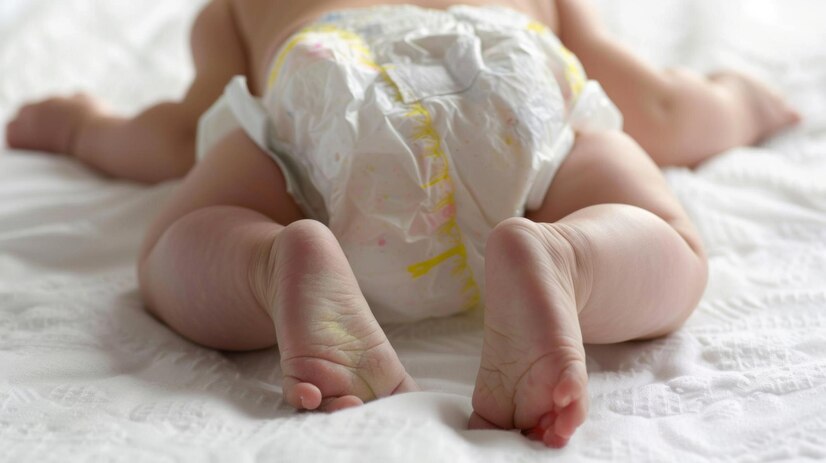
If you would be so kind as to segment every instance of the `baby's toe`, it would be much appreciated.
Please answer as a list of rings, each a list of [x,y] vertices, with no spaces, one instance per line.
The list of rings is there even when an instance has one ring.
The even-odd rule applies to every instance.
[[[292,377],[285,377],[283,388],[285,398],[290,405],[299,410],[314,410],[319,408],[322,403],[322,394],[320,389],[313,384],[300,381]]]
[[[588,406],[587,397],[581,397],[569,405],[559,412],[553,428],[555,434],[566,439],[570,438],[586,419]]]
[[[800,112],[790,105],[786,104],[784,112],[785,119],[786,121],[786,125],[795,125],[801,122],[803,118]]]
[[[561,448],[566,445],[578,427],[584,421],[585,415],[584,411],[586,407],[582,406],[581,401],[576,401],[560,412],[550,412],[544,415],[540,420],[538,425],[534,428],[525,432],[526,436],[530,439],[540,441],[545,445],[551,448]]]
[[[587,391],[587,372],[584,365],[579,361],[568,366],[560,375],[553,392],[553,399],[555,406],[559,409],[566,408],[568,405],[586,395]]]
[[[553,430],[547,430],[542,440],[544,444],[548,447],[556,449],[560,449],[566,446],[570,438],[568,437],[563,437],[555,434]]]

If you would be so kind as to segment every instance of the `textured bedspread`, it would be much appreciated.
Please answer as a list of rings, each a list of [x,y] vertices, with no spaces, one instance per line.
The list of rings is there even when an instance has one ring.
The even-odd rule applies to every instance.
[[[480,320],[470,316],[389,328],[389,336],[407,367],[427,392],[397,396],[335,414],[295,413],[282,401],[277,350],[231,355],[200,348],[180,338],[141,310],[133,264],[145,226],[176,184],[148,187],[102,179],[69,159],[9,151],[0,152],[0,460],[5,461],[422,461],[666,461],[826,459],[826,27],[826,4],[818,0],[674,0],[598,1],[612,29],[649,59],[663,65],[681,62],[701,71],[727,66],[745,69],[775,82],[806,115],[805,125],[755,148],[733,150],[694,170],[669,170],[668,179],[698,224],[710,254],[711,284],[697,312],[678,333],[658,341],[587,347],[592,403],[588,421],[564,451],[547,450],[515,433],[465,430],[481,342]],[[186,31],[201,2],[185,0],[138,2],[127,0],[1,0],[0,5],[0,121],[8,118],[22,101],[57,92],[93,91],[123,111],[132,111],[159,98],[179,95],[192,73],[186,48]]]

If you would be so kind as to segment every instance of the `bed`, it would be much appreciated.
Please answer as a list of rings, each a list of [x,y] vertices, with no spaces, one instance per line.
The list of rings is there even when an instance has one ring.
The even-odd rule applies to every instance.
[[[102,178],[70,159],[4,149],[0,154],[0,461],[319,461],[487,461],[761,461],[826,459],[826,27],[826,4],[818,0],[629,0],[596,2],[612,31],[650,60],[662,65],[682,63],[701,72],[731,66],[773,81],[805,115],[805,124],[755,147],[731,150],[694,170],[667,169],[667,178],[699,227],[710,256],[711,282],[697,311],[677,333],[654,341],[587,347],[591,402],[589,419],[564,450],[548,450],[514,432],[465,430],[482,339],[479,316],[470,315],[388,328],[388,336],[424,392],[396,396],[334,414],[296,413],[282,399],[277,349],[232,355],[201,348],[179,337],[142,310],[133,264],[145,227],[176,182],[150,187]],[[6,121],[22,102],[55,93],[94,92],[120,111],[131,112],[155,100],[179,95],[192,75],[186,44],[189,25],[203,1],[136,2],[127,0],[3,0],[0,4],[0,120]]]

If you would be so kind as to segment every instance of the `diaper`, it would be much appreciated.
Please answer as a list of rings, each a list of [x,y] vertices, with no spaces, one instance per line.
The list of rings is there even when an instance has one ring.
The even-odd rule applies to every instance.
[[[264,98],[251,98],[242,76],[228,84],[224,97],[200,120],[198,144],[199,157],[226,132],[239,125],[277,162],[287,180],[288,190],[307,216],[325,222],[336,236],[379,323],[404,322],[454,314],[477,306],[483,298],[485,242],[491,230],[501,221],[540,206],[556,172],[573,145],[575,130],[620,129],[623,117],[595,81],[588,81],[579,62],[546,27],[508,8],[455,6],[447,10],[433,10],[405,5],[339,11],[328,14],[291,37],[274,57]]]

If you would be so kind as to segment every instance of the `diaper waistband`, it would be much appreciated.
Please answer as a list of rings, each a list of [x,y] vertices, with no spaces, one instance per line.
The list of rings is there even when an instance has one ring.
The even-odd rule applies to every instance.
[[[378,5],[369,7],[342,9],[328,12],[302,26],[280,46],[272,57],[268,68],[270,72],[268,87],[272,85],[273,78],[283,57],[289,53],[304,32],[326,30],[325,25],[340,31],[349,31],[357,35],[359,39],[370,43],[372,38],[385,37],[389,34],[403,34],[414,31],[424,34],[451,30],[461,23],[471,25],[475,29],[483,29],[487,28],[496,30],[511,29],[520,31],[549,32],[546,27],[529,16],[510,8],[499,6],[479,6],[455,5],[443,10],[427,8],[411,5]]]

